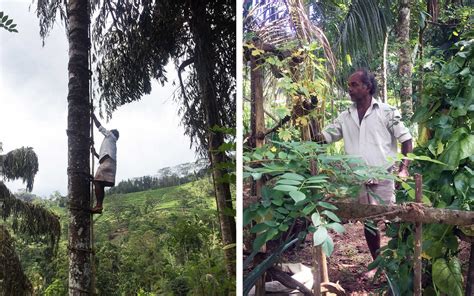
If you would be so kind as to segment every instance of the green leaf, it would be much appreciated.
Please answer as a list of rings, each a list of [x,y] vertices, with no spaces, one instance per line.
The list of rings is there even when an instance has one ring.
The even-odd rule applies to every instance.
[[[326,256],[330,257],[334,249],[334,244],[332,238],[329,236],[327,236],[327,238],[322,245],[322,249]]]
[[[250,174],[254,180],[260,180],[262,176],[262,173],[252,173]]]
[[[284,152],[279,152],[278,155],[279,158],[282,159],[286,159],[288,156],[288,154]]]
[[[264,231],[268,229],[269,229],[269,225],[268,225],[265,223],[260,223],[258,224],[257,224],[251,228],[251,233],[259,233]]]
[[[330,223],[326,225],[327,228],[331,228],[332,229],[338,233],[342,234],[343,233],[345,232],[345,228],[339,223],[335,223],[337,222],[333,223]]]
[[[276,207],[276,211],[283,214],[288,214],[289,212],[286,208],[282,207],[278,207],[277,209]]]
[[[243,224],[244,226],[250,223],[252,220],[255,214],[248,208],[243,211]]]
[[[338,216],[334,213],[330,211],[326,210],[325,210],[320,213],[325,215],[332,220],[336,222],[341,222],[341,221]]]
[[[335,206],[327,202],[321,201],[320,200],[317,204],[322,207],[332,210],[336,210],[339,209]]]
[[[278,228],[279,231],[284,232],[288,230],[289,228],[290,227],[286,224],[281,224]]]
[[[257,236],[254,241],[253,244],[253,250],[260,250],[261,247],[265,244],[266,240],[266,234],[264,233],[262,234]]]
[[[456,189],[461,195],[465,196],[467,192],[469,189],[469,180],[468,176],[461,172],[458,172],[454,178],[454,185]]]
[[[290,185],[301,185],[301,182],[299,181],[287,179],[281,179],[275,184]]]
[[[474,155],[474,135],[470,135],[464,139],[460,141],[461,143],[461,150],[460,159],[462,159],[472,156],[470,155]]]
[[[319,175],[317,176],[313,176],[307,179],[306,182],[309,183],[321,183],[328,182],[326,181],[327,177],[326,175]]]
[[[273,188],[275,190],[287,192],[296,191],[298,190],[298,187],[293,186],[289,185],[278,185]]]
[[[433,282],[440,290],[448,295],[455,296],[463,296],[463,283],[461,270],[461,266],[457,258],[450,258],[448,262],[445,258],[438,258],[433,264],[432,268]]]
[[[313,235],[313,245],[316,246],[317,246],[321,244],[327,239],[328,235],[327,229],[324,227],[320,225],[316,231]]]
[[[306,178],[298,174],[294,173],[285,173],[285,174],[281,176],[281,178],[293,180],[300,181],[306,180],[304,179]]]
[[[318,212],[316,212],[311,215],[311,219],[314,226],[316,227],[320,226],[321,222],[321,220],[320,216]]]
[[[11,19],[9,20],[4,24],[7,26],[8,26],[14,21]]]
[[[309,215],[309,213],[311,213],[316,207],[317,206],[311,203],[307,205],[302,211],[305,216]]]
[[[304,200],[306,197],[306,196],[303,192],[299,191],[290,191],[289,194],[293,200],[297,203],[300,201]]]

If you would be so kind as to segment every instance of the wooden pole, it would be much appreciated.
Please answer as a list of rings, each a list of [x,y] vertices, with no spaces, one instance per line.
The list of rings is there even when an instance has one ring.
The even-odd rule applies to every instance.
[[[321,246],[314,246],[312,249],[313,265],[312,269],[313,277],[313,294],[316,296],[320,296],[321,294],[321,270],[320,261],[321,263],[320,257],[322,253],[322,249]]]
[[[435,208],[430,208],[418,203],[408,203],[393,205],[377,205],[361,204],[353,202],[328,201],[339,209],[333,212],[340,217],[353,220],[378,219],[383,219],[391,220],[396,222],[400,221],[409,222],[420,222],[424,224],[437,224],[456,225],[461,226],[474,224],[474,211],[464,211]]]
[[[422,248],[422,222],[416,222],[415,225],[414,250],[414,296],[422,296],[422,260],[421,256]],[[415,174],[415,200],[418,204],[422,202],[422,176],[419,174]]]
[[[251,131],[253,140],[251,145],[255,148],[261,148],[264,144],[265,138],[264,133],[265,129],[264,120],[264,111],[263,104],[264,106],[263,89],[263,70],[258,60],[262,58],[262,57],[252,55],[250,59],[251,75]],[[255,296],[265,296],[265,272],[260,279],[258,279],[255,285]],[[257,180],[252,187],[253,194],[259,198],[261,198],[262,180]],[[253,41],[257,48],[261,48],[261,43],[258,39]],[[260,251],[264,253],[266,252],[266,245],[264,244]]]
[[[314,295],[321,295],[321,282],[329,282],[327,266],[325,254],[323,252],[321,245],[317,246],[313,246],[313,290]],[[312,158],[310,161],[310,170],[312,176],[318,175],[318,169],[316,161]],[[306,129],[310,129],[307,126]]]

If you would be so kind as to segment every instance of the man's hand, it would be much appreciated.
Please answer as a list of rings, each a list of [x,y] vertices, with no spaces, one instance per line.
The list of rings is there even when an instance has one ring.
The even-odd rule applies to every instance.
[[[97,158],[99,158],[99,156],[96,151],[94,147],[92,145],[91,149],[91,153]]]
[[[399,171],[397,175],[397,177],[403,181],[406,181],[408,179],[409,175],[408,169],[404,166],[402,164],[402,166]],[[401,182],[396,182],[395,187],[397,190],[400,189]]]
[[[93,115],[91,115],[94,122],[97,128],[99,128],[101,125],[94,113],[91,114]]]

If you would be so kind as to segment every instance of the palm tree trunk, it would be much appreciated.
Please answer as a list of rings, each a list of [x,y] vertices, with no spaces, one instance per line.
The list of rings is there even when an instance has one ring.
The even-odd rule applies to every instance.
[[[195,46],[194,55],[196,71],[200,90],[200,95],[206,111],[207,126],[209,130],[208,143],[211,166],[215,190],[217,207],[219,215],[219,219],[223,244],[230,247],[225,248],[224,253],[226,261],[226,267],[229,278],[235,277],[236,249],[235,250],[236,236],[236,226],[234,216],[228,214],[233,210],[232,200],[229,183],[221,181],[226,173],[226,171],[217,167],[221,164],[230,161],[225,153],[218,149],[224,142],[224,135],[220,132],[210,130],[214,127],[222,127],[212,75],[214,69],[213,52],[211,45],[206,36],[211,36],[211,31],[209,24],[206,20],[206,5],[207,1],[191,1],[191,11],[192,15],[191,24],[191,29]]]
[[[91,295],[91,281],[92,275],[91,271],[90,228],[91,216],[89,211],[90,193],[89,189],[90,183],[89,175],[90,171],[90,156],[89,151],[90,145],[89,130],[90,126],[89,87],[89,78],[88,59],[89,51],[88,26],[90,18],[87,0],[69,0],[68,9],[69,60],[68,65],[69,77],[68,88],[68,127],[67,131],[68,137],[68,191],[70,203],[69,240],[69,295]]]
[[[401,88],[400,89],[400,97],[402,118],[405,120],[409,119],[413,113],[412,90],[412,71],[411,52],[409,40],[410,24],[410,0],[400,0],[397,34],[397,41],[400,47],[399,63],[398,68],[400,79]]]

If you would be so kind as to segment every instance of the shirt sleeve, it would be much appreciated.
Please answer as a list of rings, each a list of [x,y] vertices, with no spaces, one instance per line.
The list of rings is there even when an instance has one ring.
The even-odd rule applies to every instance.
[[[344,114],[341,114],[333,123],[329,125],[322,131],[322,135],[323,135],[327,143],[330,143],[335,142],[341,139],[342,139],[343,135],[342,130],[342,121],[341,116]]]
[[[396,109],[392,112],[392,116],[388,123],[388,127],[389,129],[392,133],[395,138],[397,138],[400,143],[402,143],[408,140],[412,139],[412,137],[408,128],[404,125],[403,121],[401,121],[401,116],[400,112]]]
[[[102,126],[101,126],[98,128],[101,133],[105,136],[107,136],[109,133],[109,131]]]

